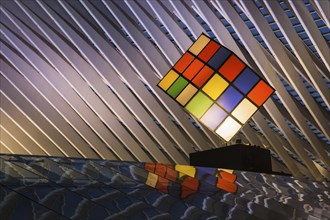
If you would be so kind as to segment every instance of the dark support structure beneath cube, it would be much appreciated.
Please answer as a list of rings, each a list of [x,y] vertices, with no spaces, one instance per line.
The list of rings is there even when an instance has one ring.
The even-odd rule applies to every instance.
[[[229,146],[199,152],[191,153],[190,156],[190,165],[207,167],[222,168],[247,171],[267,173],[272,173],[271,156],[269,150],[260,147],[241,144],[237,144]]]

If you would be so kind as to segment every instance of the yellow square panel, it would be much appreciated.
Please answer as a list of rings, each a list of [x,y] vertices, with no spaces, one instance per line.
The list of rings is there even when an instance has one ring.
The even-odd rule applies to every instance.
[[[257,111],[257,107],[248,100],[245,98],[234,110],[232,113],[232,115],[236,118],[243,124]]]
[[[229,115],[216,131],[216,133],[222,137],[225,141],[230,141],[233,136],[239,131],[242,126],[241,124],[240,124],[231,117]]]
[[[175,170],[186,175],[193,177],[195,177],[196,172],[196,168],[194,166],[182,165],[175,165]]]
[[[206,35],[201,35],[197,40],[189,49],[189,51],[197,56],[204,48],[208,43],[210,40],[211,39],[205,36]]]
[[[229,83],[223,79],[220,75],[216,74],[205,84],[205,85],[202,89],[205,93],[209,95],[213,100],[216,100],[224,90],[228,87]]]
[[[188,85],[180,94],[176,99],[182,106],[186,105],[187,102],[194,96],[197,91],[197,88],[192,85],[193,84],[188,84]]]
[[[158,179],[158,176],[155,174],[149,172],[148,175],[146,183],[146,185],[148,185],[152,187],[155,187],[157,183]]]
[[[159,82],[158,86],[164,90],[165,92],[168,89],[179,76],[179,74],[175,72],[175,71],[171,69],[161,81]]]

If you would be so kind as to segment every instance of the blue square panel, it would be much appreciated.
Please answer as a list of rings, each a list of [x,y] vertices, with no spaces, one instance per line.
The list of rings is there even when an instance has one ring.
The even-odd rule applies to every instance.
[[[218,104],[222,106],[225,110],[229,112],[233,110],[236,105],[242,100],[243,96],[239,91],[234,88],[235,87],[230,86],[219,98],[217,101]]]
[[[259,77],[248,67],[246,67],[235,81],[233,82],[236,87],[242,92],[246,95],[259,80]]]
[[[208,65],[212,67],[213,69],[218,70],[219,68],[227,59],[232,53],[224,47],[221,47],[213,56],[210,60],[209,59]]]
[[[213,130],[224,120],[227,115],[228,114],[217,105],[215,103],[203,116],[200,120],[206,125]]]

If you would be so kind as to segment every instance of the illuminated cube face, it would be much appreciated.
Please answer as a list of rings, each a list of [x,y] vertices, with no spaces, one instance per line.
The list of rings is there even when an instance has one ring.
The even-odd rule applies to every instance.
[[[233,53],[223,46],[203,34],[197,40],[169,71],[159,83],[158,86],[174,99],[192,115],[226,141],[230,141],[234,136],[242,127],[272,94],[275,90],[262,79]]]

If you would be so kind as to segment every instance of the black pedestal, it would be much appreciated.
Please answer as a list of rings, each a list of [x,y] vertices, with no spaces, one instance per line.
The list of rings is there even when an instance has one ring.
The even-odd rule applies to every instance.
[[[233,145],[194,153],[190,153],[190,165],[194,166],[198,166],[220,168],[224,168],[238,170],[267,173],[272,173],[271,158],[270,151],[259,147],[240,144]]]

